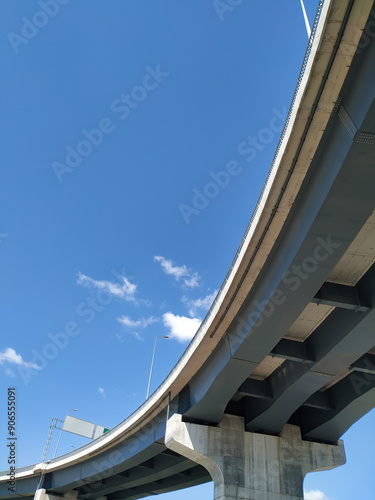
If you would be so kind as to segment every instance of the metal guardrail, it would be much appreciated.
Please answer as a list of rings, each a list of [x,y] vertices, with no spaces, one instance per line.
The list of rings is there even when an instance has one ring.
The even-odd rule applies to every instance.
[[[163,385],[167,384],[168,380],[175,371],[177,366],[188,352],[190,345],[208,322],[216,305],[222,296],[225,287],[238,260],[242,249],[257,214],[278,158],[290,121],[293,112],[297,97],[305,72],[315,37],[318,25],[325,0],[320,0],[317,10],[301,69],[286,120],[271,165],[270,169],[267,175],[266,180],[256,204],[249,222],[231,265],[217,294],[210,308],[194,336],[178,362],[163,382],[146,401],[125,419],[109,431],[95,440],[95,444],[115,433],[121,427],[133,418],[135,414],[141,411],[149,400]],[[78,452],[82,451],[92,446],[92,441],[74,450],[50,460],[51,464],[74,455]],[[22,468],[17,468],[17,473],[32,471],[37,464],[33,464]],[[0,476],[6,475],[8,471],[2,471]]]

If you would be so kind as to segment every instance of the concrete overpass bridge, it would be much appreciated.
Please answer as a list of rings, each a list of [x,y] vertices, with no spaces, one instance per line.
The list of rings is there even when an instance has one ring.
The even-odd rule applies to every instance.
[[[375,5],[369,0],[321,0],[288,117],[267,179],[253,215],[228,274],[207,316],[183,355],[164,382],[138,410],[105,435],[85,446],[48,462],[18,469],[16,493],[9,493],[6,472],[0,476],[0,499],[18,498],[103,500],[136,499],[214,480],[216,499],[286,500],[303,498],[302,481],[307,472],[335,467],[346,461],[341,435],[375,405],[375,87]]]

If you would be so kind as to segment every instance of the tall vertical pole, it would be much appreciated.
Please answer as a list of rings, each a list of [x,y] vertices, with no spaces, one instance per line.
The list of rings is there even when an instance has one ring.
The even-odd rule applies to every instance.
[[[152,375],[154,360],[156,347],[156,343],[158,338],[169,338],[169,336],[156,336],[155,339],[153,353],[152,358],[150,371],[148,385],[146,397],[146,401],[148,399],[150,390],[150,387]]]
[[[306,12],[304,5],[303,0],[300,0],[301,5],[303,13],[305,24],[308,36],[310,38],[311,33],[311,29]]]

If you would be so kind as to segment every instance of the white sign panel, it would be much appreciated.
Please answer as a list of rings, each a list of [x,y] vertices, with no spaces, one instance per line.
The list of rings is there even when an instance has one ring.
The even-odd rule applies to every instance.
[[[96,425],[90,422],[67,415],[64,422],[62,429],[65,431],[73,433],[82,436],[92,439],[93,437]]]
[[[105,427],[98,425],[97,425],[95,429],[95,430],[94,434],[93,439],[95,439],[104,434]]]

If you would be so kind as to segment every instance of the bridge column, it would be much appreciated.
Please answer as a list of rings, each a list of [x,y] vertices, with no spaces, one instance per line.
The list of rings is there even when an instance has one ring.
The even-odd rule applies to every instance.
[[[38,489],[37,489],[34,496],[34,500],[77,500],[78,492],[74,490],[73,490],[69,492],[65,493],[63,497],[54,495],[47,493],[45,489],[44,488],[40,488]]]
[[[300,427],[289,425],[285,426],[280,436],[272,436],[244,431],[244,423],[241,417],[225,415],[218,427],[214,427],[182,422],[181,415],[175,414],[168,420],[165,441],[167,447],[180,454],[205,467],[210,473],[214,483],[215,493],[214,500],[303,500],[303,479],[307,472],[334,468],[345,463],[345,454],[342,440],[336,445],[329,445],[301,440]]]

